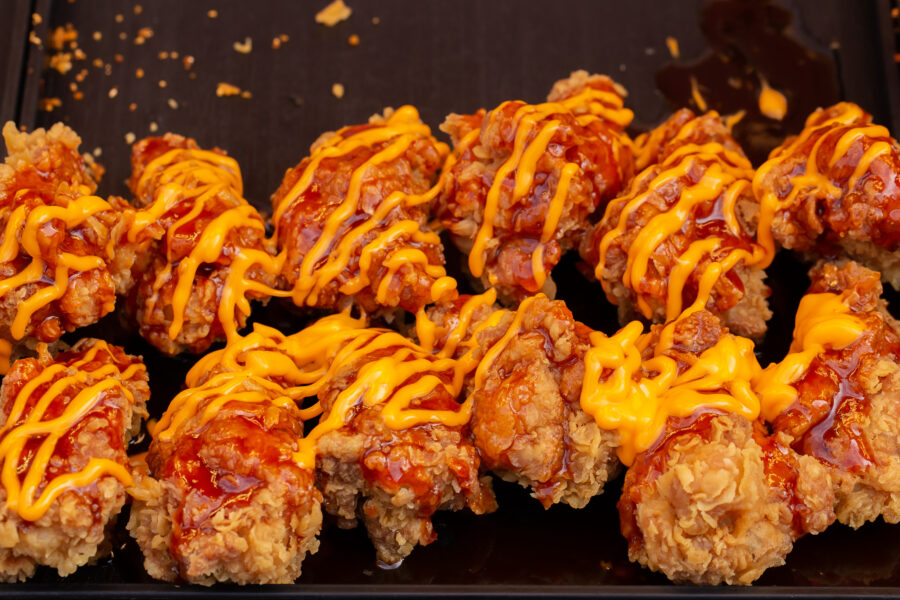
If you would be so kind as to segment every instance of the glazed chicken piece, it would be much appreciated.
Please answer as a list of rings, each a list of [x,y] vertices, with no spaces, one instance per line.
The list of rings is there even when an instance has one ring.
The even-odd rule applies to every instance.
[[[126,499],[126,488],[132,481],[126,453],[129,441],[139,429],[149,395],[146,371],[140,358],[125,354],[122,349],[95,339],[84,339],[54,359],[43,344],[38,345],[38,357],[16,360],[0,386],[0,469],[3,475],[0,490],[0,581],[23,581],[33,574],[37,565],[53,567],[63,577],[110,551],[106,537]]]
[[[277,267],[265,237],[265,224],[257,210],[243,198],[239,165],[221,150],[201,150],[194,140],[170,133],[162,137],[142,139],[133,146],[130,186],[138,209],[126,215],[127,229],[116,252],[122,255],[121,276],[131,290],[126,306],[137,322],[141,336],[165,354],[174,355],[184,351],[202,353],[214,342],[235,334],[243,327],[249,314],[251,300],[264,300],[276,293]]]
[[[653,322],[671,321],[692,304],[707,309],[723,319],[725,326],[739,335],[761,339],[771,314],[766,301],[770,289],[764,284],[763,263],[768,257],[763,247],[754,240],[758,206],[751,190],[753,168],[715,111],[699,116],[684,108],[651,133],[638,139],[638,165],[649,165],[636,176],[626,191],[610,202],[603,217],[582,240],[580,252],[602,284],[608,299],[618,306],[622,325],[639,315]]]
[[[175,398],[155,429],[144,470],[130,490],[134,500],[128,528],[142,550],[146,571],[156,579],[209,585],[226,581],[242,584],[290,583],[300,576],[303,557],[318,550],[317,535],[322,525],[321,494],[316,488],[314,469],[297,458],[303,434],[302,412],[281,386],[244,370],[231,371],[221,366],[188,378],[189,387]]]
[[[618,471],[619,463],[616,457],[617,434],[600,428],[591,416],[583,411],[579,402],[584,373],[584,355],[589,345],[589,328],[576,321],[563,301],[551,301],[541,294],[525,300],[517,311],[497,310],[492,305],[493,293],[480,297],[465,296],[452,303],[438,305],[429,311],[434,332],[430,337],[420,321],[420,337],[431,338],[445,351],[453,351],[465,361],[479,366],[467,376],[466,390],[472,402],[471,426],[474,442],[485,467],[502,478],[528,487],[545,508],[560,502],[578,508],[585,506]]]
[[[454,298],[456,281],[445,274],[443,248],[439,237],[427,224],[430,206],[441,187],[436,178],[448,151],[446,145],[435,140],[413,106],[405,106],[372,117],[368,124],[347,127],[323,134],[311,147],[311,154],[287,172],[281,185],[272,198],[278,248],[283,255],[282,271],[296,306],[340,309],[355,303],[368,313],[389,312],[399,308],[413,312],[436,300]]]
[[[578,72],[553,86],[549,103],[530,105],[520,101],[506,101],[488,113],[483,109],[472,115],[450,114],[440,128],[451,136],[455,150],[444,168],[447,180],[436,207],[437,219],[451,234],[455,244],[468,255],[469,272],[486,287],[496,287],[503,302],[516,302],[541,290],[551,297],[556,293],[550,274],[564,252],[576,246],[589,227],[588,217],[605,206],[630,181],[632,170],[631,142],[622,131],[632,120],[632,112],[622,107],[624,90],[607,77]]]
[[[619,506],[622,531],[629,545],[629,558],[676,581],[700,584],[750,584],[768,568],[781,565],[798,536],[823,531],[833,520],[834,497],[828,469],[809,457],[797,455],[779,436],[769,436],[759,418],[761,400],[751,388],[751,380],[761,372],[751,341],[729,334],[715,315],[701,309],[643,335],[639,323],[633,323],[609,338],[595,332],[586,359],[586,384],[581,403],[606,428],[618,430],[622,441],[619,456],[628,467]]]
[[[7,149],[5,164],[0,164],[0,225],[4,231],[0,248],[0,373],[6,373],[11,355],[22,353],[24,342],[55,342],[66,332],[93,323],[114,309],[116,290],[124,284],[115,273],[117,260],[111,243],[120,229],[118,216],[125,203],[115,197],[107,201],[93,195],[103,169],[77,152],[81,140],[74,131],[59,123],[47,130],[38,129],[31,133],[20,132],[11,121],[2,127]]]
[[[848,257],[867,267],[880,271],[883,279],[900,290],[900,262],[897,251],[900,245],[900,146],[886,128],[872,124],[871,116],[855,104],[842,102],[811,114],[799,135],[788,139],[771,153],[768,161],[759,168],[753,182],[754,191],[760,203],[760,243],[772,249],[776,244],[807,255],[827,258]]]
[[[781,400],[781,411],[769,417],[774,430],[788,440],[797,452],[815,458],[831,469],[835,483],[836,513],[840,522],[856,528],[881,516],[889,523],[900,522],[900,361],[900,340],[897,321],[892,318],[880,296],[882,291],[879,274],[851,262],[845,264],[821,263],[811,270],[812,285],[799,306],[791,351],[782,362],[769,367],[761,382]]]

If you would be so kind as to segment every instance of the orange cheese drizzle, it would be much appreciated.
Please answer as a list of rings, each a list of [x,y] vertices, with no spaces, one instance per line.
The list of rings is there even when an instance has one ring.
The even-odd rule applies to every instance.
[[[131,379],[146,367],[140,363],[132,364],[123,371],[114,364],[105,364],[89,371],[83,367],[96,359],[99,352],[112,352],[104,341],[99,341],[78,360],[67,366],[59,363],[50,364],[24,385],[14,400],[8,417],[0,430],[0,480],[7,494],[6,505],[26,521],[36,521],[45,514],[54,500],[67,490],[91,485],[104,476],[112,476],[128,487],[133,481],[127,467],[109,459],[91,458],[81,470],[56,476],[49,480],[38,495],[38,490],[45,477],[59,439],[70,432],[108,393],[122,393],[131,403],[135,399],[122,382]],[[58,396],[73,386],[85,385],[88,379],[96,381],[80,391],[68,402],[60,415],[51,419],[45,419],[46,412]],[[22,454],[28,441],[37,438],[43,438],[20,482]],[[50,384],[26,417],[25,410],[28,402],[39,387]],[[39,346],[39,353],[46,353],[46,345]]]
[[[431,138],[430,128],[420,121],[418,112],[411,106],[403,106],[395,111],[386,121],[361,130],[346,128],[339,131],[312,152],[308,163],[295,184],[276,205],[273,217],[277,232],[281,226],[281,220],[288,208],[297,201],[312,184],[319,167],[324,160],[346,156],[362,148],[382,147],[353,171],[345,198],[327,217],[321,235],[302,259],[292,293],[293,301],[299,306],[315,306],[322,291],[345,270],[354,252],[371,231],[384,226],[391,211],[400,206],[412,207],[431,202],[444,187],[444,176],[424,194],[410,194],[396,190],[380,203],[370,217],[338,234],[360,209],[361,193],[372,168],[399,159],[416,140]],[[359,273],[340,287],[341,294],[353,294],[370,284],[368,270],[374,257],[395,241],[406,239],[419,244],[439,244],[438,234],[422,230],[416,221],[404,220],[394,224],[362,248],[359,259]],[[448,296],[455,290],[442,265],[431,264],[422,250],[410,247],[394,251],[384,259],[389,272],[382,280],[376,292],[376,301],[385,305],[390,284],[402,266],[418,264],[435,280],[431,290],[433,301]],[[449,152],[445,144],[434,142],[443,157]]]
[[[644,280],[654,253],[668,237],[680,231],[694,216],[695,206],[721,198],[721,212],[730,234],[738,238],[746,236],[735,212],[736,201],[749,186],[753,175],[752,167],[747,159],[713,141],[704,145],[686,144],[673,152],[659,165],[649,167],[637,176],[631,189],[636,190],[646,186],[645,192],[631,194],[614,202],[624,203],[615,226],[602,237],[599,246],[599,260],[594,272],[608,294],[612,285],[603,276],[610,246],[629,229],[629,219],[656,191],[672,184],[699,168],[705,169],[699,182],[682,190],[679,199],[674,205],[654,216],[644,225],[628,248],[626,266],[621,283],[635,292],[637,306],[646,319],[652,319],[654,310],[649,301],[654,293]],[[683,289],[704,258],[709,257],[710,262],[698,276],[708,285],[700,285],[693,310],[705,308],[717,279],[742,261],[747,266],[759,265],[765,258],[765,248],[754,243],[750,251],[742,248],[728,248],[727,241],[717,236],[693,241],[683,253],[676,258],[676,263],[668,277],[665,321],[672,321],[683,312]],[[682,127],[675,139],[689,136],[696,119]]]
[[[105,267],[106,261],[102,256],[81,256],[61,251],[54,261],[48,263],[43,256],[38,237],[41,228],[52,222],[61,222],[68,231],[82,225],[100,212],[111,210],[111,206],[103,199],[90,195],[86,186],[74,190],[78,195],[73,198],[58,193],[56,201],[64,201],[64,205],[41,205],[28,209],[24,206],[17,207],[10,215],[3,232],[3,238],[0,244],[0,263],[10,263],[23,253],[31,258],[30,264],[14,275],[0,280],[0,298],[24,286],[37,283],[39,287],[33,294],[19,302],[9,331],[14,341],[22,339],[33,316],[40,309],[59,299],[66,293],[70,277],[75,274]],[[0,366],[7,367],[0,372],[6,372],[12,347],[12,340],[3,340]],[[104,312],[113,311],[113,305],[104,305]],[[112,258],[111,248],[107,247],[108,258]],[[20,190],[17,195],[24,194],[28,190]],[[47,282],[48,275],[52,283]]]
[[[512,120],[516,129],[513,148],[508,158],[495,172],[491,186],[487,193],[481,222],[468,257],[468,266],[474,277],[482,277],[485,268],[487,247],[494,235],[494,222],[498,214],[507,179],[513,177],[512,196],[507,204],[512,206],[522,201],[531,190],[538,163],[562,124],[558,119],[547,119],[555,114],[572,114],[580,108],[586,108],[590,113],[577,116],[576,121],[583,126],[594,120],[602,119],[626,128],[633,118],[633,112],[625,108],[622,98],[616,93],[587,88],[578,94],[564,100],[533,105],[525,104],[518,108]],[[547,275],[543,260],[546,245],[554,239],[559,221],[566,203],[572,178],[582,170],[577,163],[566,163],[557,176],[556,188],[549,204],[540,240],[532,254],[532,271],[538,290],[546,283]],[[479,131],[475,130],[466,135],[457,146],[457,156],[478,142]],[[504,102],[486,117],[492,122],[511,102]],[[444,172],[449,172],[455,160],[452,156]],[[614,150],[618,159],[618,146]]]
[[[768,267],[775,255],[775,244],[772,235],[772,225],[777,213],[790,210],[802,195],[810,194],[833,201],[839,199],[843,193],[842,188],[835,185],[829,177],[819,169],[820,161],[832,167],[849,154],[852,147],[867,137],[878,137],[889,138],[890,134],[885,127],[862,124],[865,114],[859,106],[846,102],[836,105],[841,111],[820,123],[813,121],[819,116],[816,112],[808,118],[805,127],[798,136],[772,151],[769,158],[757,171],[753,179],[753,191],[760,203],[758,231],[758,242],[765,248],[766,258],[761,267]],[[820,136],[812,146],[801,171],[790,177],[790,191],[782,198],[775,187],[767,184],[771,179],[772,171],[779,168],[792,158],[815,134]],[[872,162],[879,156],[892,151],[890,144],[880,141],[874,143],[864,152],[846,186],[845,190],[852,190],[861,176],[867,172]],[[831,155],[824,156],[821,149],[826,141],[833,138],[832,132],[839,132],[840,136]]]

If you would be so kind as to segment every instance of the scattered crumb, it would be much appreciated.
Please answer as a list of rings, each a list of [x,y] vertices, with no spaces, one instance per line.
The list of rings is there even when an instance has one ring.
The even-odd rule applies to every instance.
[[[128,109],[129,111],[134,112],[137,108],[137,103],[133,102],[129,104]]]
[[[169,56],[169,53],[165,51],[162,51],[158,53],[158,58],[161,60],[167,60]]]
[[[171,51],[169,54],[170,58],[174,60],[178,58],[179,57],[179,53],[176,51]]]
[[[645,50],[645,54],[649,56],[651,56],[655,54],[656,50],[655,48],[651,47],[646,47]]]
[[[67,23],[65,26],[55,27],[48,36],[48,43],[49,47],[55,50],[62,50],[64,46],[67,42],[73,42],[77,40],[78,34],[71,23]]]
[[[286,34],[282,34],[272,39],[272,48],[277,49],[281,47],[285,43],[289,41],[290,37]]]
[[[252,94],[249,90],[245,90],[240,93],[241,98],[243,98],[247,99],[252,98]]]
[[[33,30],[29,32],[29,42],[37,46],[42,46],[42,41],[36,34]]]
[[[341,0],[334,0],[315,15],[315,21],[329,27],[333,27],[338,23],[347,19],[351,16],[352,10]]]
[[[243,54],[249,54],[252,50],[252,38],[246,37],[243,43],[239,42],[234,42],[233,47],[236,52]]]
[[[144,43],[149,38],[153,37],[154,33],[153,29],[149,27],[144,27],[139,29],[134,41],[136,45],[140,45]]]
[[[79,48],[75,48],[73,52],[73,55],[76,60],[83,60],[86,58],[86,54]]]
[[[161,88],[166,88],[167,84],[166,80],[161,80],[158,82],[158,86]]]
[[[371,23],[374,25],[376,25],[380,24],[380,18],[376,16],[371,19]]]
[[[73,92],[77,91],[78,89],[77,83],[75,82],[70,82],[69,87],[70,91]]]
[[[197,74],[194,72],[190,72],[188,75],[189,79],[193,79],[192,80],[197,78]]]
[[[62,105],[60,98],[54,97],[50,97],[48,98],[43,98],[39,100],[39,106],[40,110],[44,111],[49,112]]]
[[[135,76],[138,80],[143,78],[145,74],[143,69],[141,68],[137,68],[135,72]]]
[[[271,45],[273,49],[278,49],[280,48],[282,44],[281,40],[277,37],[276,37],[272,39]]]
[[[626,70],[626,64],[622,63],[624,64],[620,64],[619,67],[620,72],[625,72]]]
[[[239,95],[241,92],[240,88],[231,84],[223,82],[219,82],[217,86],[216,91],[216,96],[221,97],[226,96],[230,96]]]
[[[133,7],[133,11],[135,15],[139,15],[142,13],[143,9],[141,5],[137,4]]]
[[[109,62],[104,65],[104,73],[106,76],[110,76],[112,72],[112,66]]]
[[[102,154],[102,149],[98,146],[93,150],[92,155],[96,158],[100,157]]]
[[[114,60],[117,64],[120,64],[124,62],[124,57],[122,54],[117,53],[113,56]]]
[[[73,94],[73,98],[77,101],[78,101],[82,100],[84,96],[83,92],[79,91],[78,91]]]
[[[127,34],[123,31],[124,32],[120,32],[118,37],[119,37],[120,40],[126,40],[127,38]],[[141,43],[143,43],[142,41]]]
[[[98,57],[99,58],[95,58],[92,62],[92,65],[97,68],[102,68],[104,64],[102,59]]]
[[[33,13],[31,17],[32,25],[37,26],[35,25],[39,25],[42,21],[42,18],[40,14],[37,13]]]
[[[697,106],[702,112],[706,112],[708,108],[707,102],[701,93],[699,87],[698,83],[695,77],[691,75],[690,80],[692,98]]]
[[[665,41],[668,48],[669,52],[673,59],[678,59],[680,56],[680,52],[678,40],[675,37],[668,36]]]
[[[92,35],[92,39],[95,41],[100,41],[102,38],[102,33],[99,31],[94,31]]]
[[[896,7],[895,7],[891,9],[891,17],[896,19],[896,18],[900,17],[900,8]]]
[[[108,95],[110,99],[116,98],[118,94],[118,88],[114,86],[114,87],[110,88]]]
[[[124,19],[124,16],[121,14],[116,14],[114,17],[115,22],[118,23],[122,23]]]
[[[357,34],[353,34],[349,36],[348,41],[349,45],[354,46],[358,46],[360,42],[360,38]]]
[[[130,145],[133,144],[136,138],[135,134],[131,132],[127,132],[124,137],[125,138],[125,142]]]
[[[88,70],[86,68],[82,68],[79,72],[75,77],[76,81],[80,83],[84,81],[88,74]]]
[[[738,77],[730,77],[726,80],[729,86],[735,89],[740,89],[742,85],[742,80]]]
[[[335,97],[339,99],[343,97],[345,92],[344,86],[340,83],[335,83],[332,87],[332,93]]]
[[[61,74],[65,74],[72,69],[71,54],[67,52],[60,52],[50,56],[48,66]]]
[[[177,101],[173,98],[169,98],[167,102],[170,108],[174,110],[178,109],[179,105]]]
[[[207,12],[207,16],[212,19],[213,19],[217,18],[218,14],[217,10],[213,9],[211,9]]]
[[[182,63],[185,70],[190,70],[193,65],[195,61],[194,57],[191,55],[185,55],[182,59]]]
[[[155,122],[150,122],[149,126],[149,130],[152,134],[159,130],[158,129],[158,124]]]

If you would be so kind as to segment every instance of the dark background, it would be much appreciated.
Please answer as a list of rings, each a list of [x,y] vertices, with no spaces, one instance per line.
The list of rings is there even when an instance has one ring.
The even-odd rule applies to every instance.
[[[493,107],[507,98],[542,101],[554,81],[579,68],[610,75],[629,90],[627,105],[636,112],[634,132],[655,126],[675,108],[691,105],[689,79],[695,77],[710,107],[724,113],[748,110],[735,132],[756,162],[787,135],[798,132],[811,109],[842,99],[856,101],[894,131],[900,131],[900,97],[889,1],[870,0],[746,1],[739,0],[499,1],[348,0],[353,16],[331,29],[315,22],[314,15],[328,0],[210,1],[145,0],[138,3],[103,0],[0,0],[6,10],[0,22],[0,121],[12,118],[30,128],[63,120],[82,135],[84,151],[96,152],[108,171],[99,193],[127,195],[130,150],[125,134],[143,136],[171,131],[194,137],[204,146],[218,145],[237,158],[243,169],[246,196],[264,211],[286,168],[298,163],[321,132],[362,121],[387,106],[414,104],[435,133],[445,114]],[[580,512],[560,505],[545,511],[522,488],[497,482],[500,510],[492,515],[438,514],[438,542],[415,551],[399,570],[378,570],[364,531],[323,530],[320,553],[306,560],[299,585],[265,590],[271,595],[350,593],[562,593],[590,595],[696,593],[697,589],[654,587],[667,581],[628,562],[615,508],[618,483]],[[898,528],[877,524],[853,532],[841,526],[799,541],[786,566],[768,571],[758,584],[765,586],[900,586]],[[44,568],[30,584],[0,589],[0,593],[156,595],[177,589],[152,583],[141,568],[141,555],[124,530],[124,514],[116,531],[113,557],[63,580]],[[805,268],[783,253],[769,270],[775,315],[760,353],[765,362],[779,358],[788,345],[796,303],[806,285]],[[560,292],[580,320],[609,332],[615,328],[615,313],[597,285],[584,282],[571,255],[554,272]],[[177,390],[192,359],[164,360],[109,319],[88,331],[143,353],[149,364],[157,414]],[[78,32],[77,45],[85,54],[66,75],[43,67],[51,54],[46,33],[69,22]],[[761,75],[789,98],[789,113],[782,124],[760,117],[754,105]],[[296,314],[272,305],[256,318],[291,328],[299,327]],[[250,91],[252,98],[215,96],[219,81]],[[666,47],[666,36],[678,39],[681,57],[674,61]],[[38,109],[43,98],[59,98],[62,105],[49,112]],[[252,52],[241,55],[232,45],[252,37]],[[448,269],[456,276],[458,256],[448,248]],[[145,26],[154,33],[139,45],[134,40]],[[763,586],[761,593],[788,594],[790,589]],[[331,95],[334,82],[345,86],[343,99]],[[889,595],[900,588],[873,588],[865,592]],[[272,49],[273,37],[290,36],[280,49]],[[831,588],[831,593],[861,594],[864,590]],[[182,63],[186,54],[196,59],[190,71]],[[358,47],[347,43],[352,33],[360,37]],[[181,588],[180,594],[202,593],[194,588]],[[44,43],[28,43],[29,31]],[[738,88],[726,84],[728,78],[740,80]],[[176,51],[178,59],[158,57]]]

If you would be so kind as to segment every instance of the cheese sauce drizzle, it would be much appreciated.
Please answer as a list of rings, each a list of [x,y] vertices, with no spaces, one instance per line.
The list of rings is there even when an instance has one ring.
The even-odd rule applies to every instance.
[[[532,105],[521,103],[514,116],[515,136],[512,150],[508,158],[496,171],[486,197],[482,219],[468,257],[468,266],[473,276],[482,277],[486,264],[486,249],[494,234],[494,222],[498,213],[503,195],[510,194],[508,179],[512,178],[511,198],[505,204],[514,205],[520,202],[531,192],[539,160],[545,153],[563,124],[560,120],[548,118],[556,114],[571,114],[586,109],[588,113],[577,115],[576,122],[583,127],[593,121],[604,120],[624,129],[631,121],[634,113],[625,107],[622,97],[614,92],[587,88],[576,95],[559,101]],[[532,272],[538,289],[542,288],[547,279],[543,258],[546,245],[553,240],[568,197],[571,180],[582,170],[577,163],[568,162],[555,177],[555,189],[546,210],[546,217],[539,242],[532,254]],[[475,130],[466,135],[457,146],[455,156],[450,157],[443,171],[449,172],[457,156],[476,145],[481,131]],[[501,104],[486,117],[492,121],[508,106],[519,102],[509,101]],[[630,140],[622,136],[622,143],[630,146]],[[616,161],[619,148],[615,145]]]
[[[437,196],[445,184],[445,176],[423,194],[409,194],[396,190],[383,199],[372,214],[360,221],[354,219],[361,209],[362,191],[373,168],[396,160],[403,156],[417,140],[431,139],[443,159],[449,152],[447,145],[433,140],[429,126],[421,122],[417,110],[411,106],[401,106],[384,121],[367,126],[343,128],[313,150],[308,162],[296,183],[276,204],[272,220],[276,228],[276,238],[286,212],[312,185],[322,161],[344,157],[363,148],[379,148],[371,156],[354,169],[343,201],[327,216],[320,236],[302,259],[292,291],[293,301],[299,306],[315,306],[323,289],[345,270],[355,252],[359,252],[359,273],[340,286],[340,292],[348,295],[356,293],[370,284],[368,271],[373,259],[386,248],[406,239],[408,246],[389,254],[384,264],[389,270],[376,289],[376,302],[387,303],[390,284],[403,265],[420,265],[435,282],[431,288],[432,301],[436,301],[451,294],[455,289],[455,280],[447,276],[443,265],[430,263],[424,252],[411,244],[441,244],[437,233],[422,229],[419,223],[410,219],[401,220],[384,229],[391,212],[397,207],[412,207],[429,203]],[[363,238],[374,231],[378,231],[376,238],[360,248]]]
[[[106,458],[91,458],[81,470],[48,476],[48,470],[59,440],[80,423],[83,418],[110,394],[120,394],[133,403],[133,394],[121,383],[133,378],[145,369],[143,363],[135,362],[123,370],[113,361],[104,363],[103,352],[112,358],[112,352],[108,344],[99,340],[72,363],[51,363],[25,384],[13,400],[9,415],[0,431],[0,480],[6,492],[6,506],[27,521],[36,521],[45,514],[54,500],[67,490],[91,485],[106,476],[112,476],[127,487],[133,483],[128,467]],[[71,395],[60,412],[56,406],[65,393]],[[46,344],[39,344],[38,351],[42,356],[47,352]],[[36,449],[25,451],[30,442],[38,444]],[[55,416],[47,416],[52,407]]]
[[[106,260],[113,257],[113,248],[106,246],[107,256],[79,255],[61,250],[50,261],[41,247],[47,227],[58,228],[64,227],[68,233],[87,223],[99,213],[113,209],[108,202],[96,196],[90,195],[86,185],[68,191],[74,193],[74,197],[64,193],[57,193],[54,205],[19,206],[12,211],[7,220],[0,243],[0,264],[9,264],[21,256],[30,260],[24,268],[18,269],[15,275],[0,279],[0,297],[8,295],[25,286],[37,285],[37,289],[29,297],[19,300],[10,330],[13,340],[22,340],[30,322],[35,313],[63,296],[67,291],[70,278],[76,274],[106,267]],[[12,340],[3,340],[0,356],[0,373],[6,373],[12,348]],[[111,303],[102,307],[105,312],[111,312],[114,308]],[[17,191],[17,195],[24,195],[28,188]]]
[[[709,262],[698,275],[700,283],[693,309],[705,307],[717,280],[742,261],[747,267],[761,264],[766,257],[764,248],[752,241],[741,225],[736,212],[737,199],[749,189],[753,175],[752,165],[746,158],[715,141],[700,145],[689,143],[678,148],[664,159],[662,163],[648,167],[637,176],[631,186],[629,193],[614,200],[607,208],[608,215],[618,206],[622,207],[615,226],[604,234],[599,245],[599,259],[595,269],[595,275],[609,295],[612,284],[603,276],[610,247],[632,226],[629,221],[653,195],[702,170],[702,176],[698,182],[681,190],[677,202],[652,217],[641,229],[627,251],[627,261],[622,283],[636,294],[636,305],[647,320],[654,316],[650,301],[657,293],[645,279],[655,251],[671,236],[680,232],[690,220],[696,219],[695,210],[701,204],[715,202],[712,214],[720,213],[727,235],[748,242],[750,249],[735,246],[734,242],[719,236],[706,237],[692,241],[686,250],[677,257],[668,278],[665,304],[667,321],[672,321],[682,313],[685,286],[702,261],[708,258]],[[693,119],[681,127],[674,140],[689,139],[699,119]],[[657,148],[659,143],[644,143],[644,152]],[[648,158],[639,156],[638,162],[646,162]]]
[[[766,268],[774,258],[775,244],[772,234],[772,224],[780,212],[791,210],[801,196],[809,194],[830,202],[838,201],[846,191],[852,191],[859,180],[869,169],[873,161],[880,156],[891,153],[890,134],[885,127],[869,124],[865,112],[855,104],[842,102],[829,109],[830,115],[825,120],[818,111],[808,117],[804,128],[799,135],[774,149],[765,163],[758,168],[753,179],[753,191],[760,203],[758,231],[758,242],[766,249],[766,259],[760,266]],[[819,136],[811,147],[803,167],[787,175],[789,185],[781,192],[782,186],[767,185],[773,170],[779,169],[794,157],[815,136]],[[821,169],[831,169],[845,157],[857,166],[843,188],[835,185],[827,174]],[[865,137],[884,138],[873,143],[862,152]],[[827,143],[836,143],[830,154],[823,150]]]

